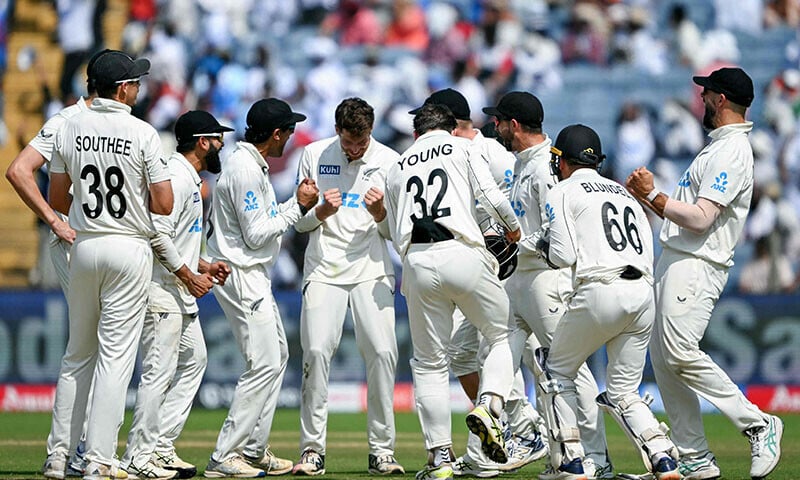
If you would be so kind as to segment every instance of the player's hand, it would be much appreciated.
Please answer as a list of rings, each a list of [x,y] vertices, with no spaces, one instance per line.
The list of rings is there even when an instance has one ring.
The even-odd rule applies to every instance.
[[[519,228],[514,231],[507,231],[505,235],[507,240],[511,243],[517,243],[521,238],[521,229]]]
[[[209,273],[195,274],[189,270],[185,266],[180,270],[176,274],[181,280],[187,288],[190,294],[196,298],[200,298],[211,290],[214,285],[212,278],[213,278]]]
[[[646,199],[647,195],[654,190],[654,178],[652,173],[645,167],[639,167],[630,174],[626,181],[626,188],[632,195],[638,199]]]
[[[375,222],[381,222],[386,216],[386,211],[383,203],[384,193],[376,187],[372,187],[365,193],[364,201],[368,212],[372,215]]]
[[[320,221],[324,221],[327,218],[335,214],[342,205],[342,196],[340,191],[337,187],[327,190],[323,194],[323,202],[317,206],[315,212],[317,217]]]
[[[61,220],[62,219],[57,218],[51,228],[55,235],[60,239],[65,241],[72,245],[76,237],[76,232],[70,227],[68,223]]]
[[[296,197],[299,204],[310,210],[312,208],[317,204],[319,196],[319,190],[314,180],[305,177],[298,186]]]
[[[230,268],[225,262],[221,261],[215,261],[209,265],[208,273],[212,278],[212,283],[219,285],[224,285],[227,278],[231,272]]]

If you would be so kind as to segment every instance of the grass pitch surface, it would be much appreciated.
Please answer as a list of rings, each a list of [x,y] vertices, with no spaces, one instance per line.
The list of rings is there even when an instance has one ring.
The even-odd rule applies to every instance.
[[[45,443],[50,423],[50,415],[35,413],[0,413],[0,479],[43,478],[39,472],[45,457]],[[320,478],[331,480],[371,478],[367,471],[366,414],[331,414],[329,419],[326,464],[326,475]],[[705,422],[707,437],[720,465],[725,480],[749,479],[750,450],[747,440],[722,415],[706,415]],[[177,446],[179,455],[185,460],[196,464],[201,476],[227,411],[193,410]],[[397,434],[396,456],[408,471],[404,478],[411,478],[427,459],[416,414],[396,414]],[[800,479],[800,415],[781,414],[785,424],[781,463],[769,479],[778,480]],[[299,457],[299,411],[282,409],[277,412],[270,441],[273,453],[296,462]],[[644,472],[639,455],[610,417],[606,417],[610,453],[617,472]],[[463,415],[453,415],[453,438],[456,455],[463,454],[467,432]],[[533,479],[546,467],[541,460],[512,474],[505,474],[502,478],[521,479]],[[121,430],[119,454],[123,453],[126,437],[130,424],[130,411]]]

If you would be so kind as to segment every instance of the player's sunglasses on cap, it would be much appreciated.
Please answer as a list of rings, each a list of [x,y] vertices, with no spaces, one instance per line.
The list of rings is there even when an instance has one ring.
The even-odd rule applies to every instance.
[[[196,110],[187,112],[180,116],[175,124],[175,131],[176,139],[179,144],[183,144],[193,142],[196,138],[205,137],[217,138],[220,142],[224,144],[223,137],[224,133],[232,131],[235,129],[226,126],[220,125],[214,116],[204,111]]]

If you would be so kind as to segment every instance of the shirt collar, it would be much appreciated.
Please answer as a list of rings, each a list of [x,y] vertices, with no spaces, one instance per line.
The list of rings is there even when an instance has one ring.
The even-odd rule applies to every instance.
[[[518,153],[517,152],[517,157],[523,162],[527,162],[535,158],[539,155],[544,151],[547,155],[549,161],[549,156],[551,141],[547,134],[544,134],[545,140],[538,144],[528,148]]]
[[[266,173],[269,169],[269,165],[261,154],[253,144],[248,142],[240,141],[237,144],[237,150],[241,149],[245,151],[252,156],[258,165]]]
[[[745,134],[749,133],[753,127],[753,122],[749,121],[745,121],[747,122],[724,125],[708,133],[708,136],[713,140],[717,140],[736,135]]]
[[[92,101],[90,109],[99,112],[122,112],[130,114],[131,110],[131,107],[121,102],[107,98],[96,97]]]
[[[188,160],[184,155],[178,152],[174,152],[170,157],[169,161],[176,161],[189,172],[193,182],[198,185],[202,182],[195,168]]]
[[[436,129],[438,130],[433,130],[425,133],[425,134],[419,136],[416,141],[419,141],[425,138],[437,136],[448,136],[448,137],[452,136],[450,133],[444,130]]]

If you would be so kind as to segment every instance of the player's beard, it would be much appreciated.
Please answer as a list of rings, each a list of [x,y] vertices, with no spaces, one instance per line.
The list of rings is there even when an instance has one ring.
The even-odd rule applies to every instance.
[[[497,131],[497,134],[503,146],[510,152],[514,152],[513,145],[513,134],[509,131],[501,132]]]
[[[705,105],[703,120],[703,125],[708,131],[713,130],[716,128],[714,124],[714,118],[717,112],[710,103]]]
[[[221,172],[221,162],[219,154],[220,149],[210,145],[209,150],[205,157],[206,167],[207,171],[213,174],[217,174]]]

